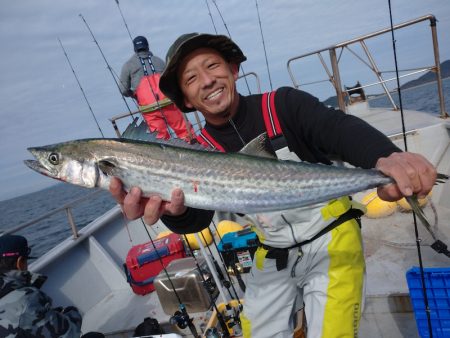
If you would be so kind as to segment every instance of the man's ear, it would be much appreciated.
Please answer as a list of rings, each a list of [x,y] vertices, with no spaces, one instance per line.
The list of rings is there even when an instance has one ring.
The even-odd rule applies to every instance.
[[[187,97],[183,97],[183,100],[184,104],[186,107],[191,109],[195,107],[185,98]]]
[[[235,81],[238,79],[239,75],[239,67],[238,65],[234,63],[230,63],[229,65]]]
[[[23,257],[24,256],[19,256],[16,262],[16,266],[18,270],[22,271],[26,271],[28,269],[27,258]]]

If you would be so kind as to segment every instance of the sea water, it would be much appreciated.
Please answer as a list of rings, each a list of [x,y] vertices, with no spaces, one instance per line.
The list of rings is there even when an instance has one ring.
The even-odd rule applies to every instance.
[[[77,200],[87,195],[92,195],[95,190],[80,187],[65,183],[57,183],[57,184],[42,190],[0,202],[0,230],[7,230],[38,218],[44,214],[68,204],[72,201]],[[72,234],[70,225],[65,211],[63,210],[31,226],[17,232],[16,234],[25,236],[32,247],[32,256],[39,257],[45,253]],[[100,191],[88,199],[76,204],[71,210],[73,215],[74,221],[79,230],[110,209],[116,204],[108,191]]]
[[[0,201],[0,230],[10,229],[38,217],[85,195],[91,194],[92,190],[64,183],[60,183],[43,190],[4,201]],[[18,232],[18,234],[26,236],[32,246],[32,255],[39,257],[57,244],[71,235],[70,226],[65,212],[63,211],[37,223],[30,227]],[[436,83],[431,83],[402,91],[402,98],[403,108],[428,112],[436,115],[440,114]],[[75,222],[79,230],[111,208],[116,204],[108,192],[102,191],[94,197],[75,206],[72,210]],[[370,107],[391,107],[388,98],[384,95],[370,100]],[[450,77],[442,81],[447,110],[450,111]],[[398,105],[398,96],[395,92],[392,96]]]

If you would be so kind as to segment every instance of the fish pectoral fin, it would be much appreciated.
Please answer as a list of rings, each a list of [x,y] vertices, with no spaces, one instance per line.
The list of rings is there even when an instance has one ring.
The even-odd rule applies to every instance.
[[[445,183],[449,178],[449,176],[441,173],[439,173],[438,172],[436,181],[435,185],[439,183]]]
[[[116,172],[117,173],[119,168],[116,161],[113,159],[103,159],[98,162],[98,166],[101,172],[106,175],[109,176],[116,176]]]

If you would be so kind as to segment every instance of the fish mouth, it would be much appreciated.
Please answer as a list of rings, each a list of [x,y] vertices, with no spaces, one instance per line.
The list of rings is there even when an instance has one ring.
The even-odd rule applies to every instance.
[[[39,148],[28,148],[27,150],[34,156],[36,160],[24,160],[24,164],[30,168],[31,169],[41,174],[52,178],[56,178],[57,174],[57,173],[51,170],[44,165],[43,165],[39,159],[42,155],[43,150]]]
[[[24,164],[30,168],[31,169],[43,175],[53,177],[48,169],[43,166],[39,161],[35,160],[24,160]]]

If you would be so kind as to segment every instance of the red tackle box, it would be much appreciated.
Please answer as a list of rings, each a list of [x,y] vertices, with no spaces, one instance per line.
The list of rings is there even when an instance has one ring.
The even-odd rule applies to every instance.
[[[129,250],[124,267],[128,282],[135,293],[141,295],[147,294],[155,290],[153,282],[155,277],[163,270],[162,263],[166,267],[173,260],[186,257],[186,253],[182,239],[180,235],[172,233],[167,236],[154,240],[146,243],[134,246]],[[162,261],[161,265],[160,257]]]

